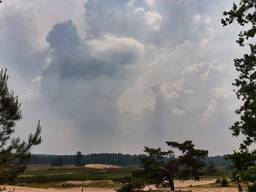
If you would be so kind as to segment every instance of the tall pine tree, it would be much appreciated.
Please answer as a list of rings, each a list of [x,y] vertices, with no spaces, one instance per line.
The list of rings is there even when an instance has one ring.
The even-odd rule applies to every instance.
[[[122,183],[126,183],[123,187],[116,191],[121,192],[127,192],[136,191],[136,190],[152,184],[157,185],[162,185],[166,181],[168,181],[169,187],[173,192],[175,188],[174,183],[175,178],[181,179],[185,179],[194,178],[195,180],[199,180],[199,170],[204,166],[203,159],[208,155],[208,151],[206,150],[195,149],[194,144],[189,140],[181,143],[172,141],[165,142],[171,148],[165,152],[160,148],[153,148],[145,147],[144,152],[147,153],[143,156],[141,158],[142,169],[134,172],[132,177],[121,180]],[[180,156],[175,156],[173,149],[180,151]]]
[[[241,149],[245,149],[249,146],[256,141],[256,69],[256,45],[255,41],[256,29],[256,0],[240,0],[239,4],[233,4],[233,8],[229,11],[225,11],[224,14],[225,18],[221,20],[224,26],[229,25],[236,22],[245,29],[239,33],[237,43],[242,47],[247,46],[249,49],[249,53],[244,54],[243,58],[236,58],[234,61],[235,69],[239,72],[239,76],[235,80],[233,84],[236,88],[236,94],[238,99],[242,102],[242,106],[235,112],[240,115],[240,119],[234,123],[231,129],[234,136],[244,135],[245,139],[241,145]]]
[[[30,151],[32,146],[40,144],[41,140],[40,133],[41,131],[40,122],[39,122],[35,133],[29,135],[28,141],[24,141],[19,138],[14,136],[16,121],[20,120],[22,116],[20,108],[21,108],[21,104],[19,101],[17,96],[15,96],[13,92],[9,90],[7,85],[8,77],[6,70],[1,70],[0,73],[0,185],[11,181],[16,178],[18,174],[24,171],[27,162],[30,156]]]
[[[239,75],[235,80],[233,84],[236,88],[235,90],[237,97],[241,102],[242,104],[240,108],[235,111],[240,116],[239,120],[235,122],[231,128],[233,136],[238,136],[242,135],[244,139],[240,146],[240,151],[228,156],[227,157],[233,161],[234,171],[234,176],[237,180],[239,191],[243,190],[240,184],[241,177],[249,172],[248,171],[256,166],[256,151],[249,148],[256,140],[256,45],[255,41],[256,29],[256,0],[241,0],[237,3],[234,3],[232,9],[223,13],[225,17],[222,20],[222,24],[225,26],[235,23],[241,26],[243,30],[241,30],[238,36],[237,43],[242,47],[246,47],[249,52],[244,54],[241,58],[236,58],[234,61],[235,68]],[[249,178],[248,176],[243,178]]]

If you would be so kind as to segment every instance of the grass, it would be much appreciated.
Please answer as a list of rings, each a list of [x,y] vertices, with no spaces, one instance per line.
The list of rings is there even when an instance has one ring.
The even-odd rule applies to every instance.
[[[121,168],[115,169],[117,168],[103,169],[96,169],[81,167],[80,168],[74,167],[68,167],[41,167],[34,169],[28,169],[15,180],[15,185],[24,186],[45,188],[56,187],[66,187],[64,188],[73,187],[93,187],[112,188],[116,188],[120,185],[112,181],[131,175],[131,172],[138,168]],[[218,172],[213,175],[209,176],[205,176],[202,178],[216,178],[220,176],[226,175],[230,175],[229,171],[224,170]],[[217,184],[208,186],[209,187],[217,187]],[[69,182],[71,181],[77,181],[75,182]]]
[[[62,167],[64,168],[49,168],[44,170],[40,170],[26,171],[17,178],[15,182],[17,186],[18,185],[28,186],[35,187],[59,187],[63,185],[65,188],[72,185],[68,185],[66,186],[62,184],[68,181],[95,181],[89,184],[88,184],[90,188],[94,185],[102,187],[112,187],[116,185],[115,183],[109,181],[123,178],[121,177],[129,176],[134,169],[132,168],[109,169],[102,169],[102,170],[86,168],[68,168]]]

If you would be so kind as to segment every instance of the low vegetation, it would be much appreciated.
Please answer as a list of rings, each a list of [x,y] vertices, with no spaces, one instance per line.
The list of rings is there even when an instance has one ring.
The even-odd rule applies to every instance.
[[[118,168],[102,169],[95,169],[80,167],[79,168],[75,167],[71,167],[51,168],[44,169],[40,169],[31,171],[26,171],[18,177],[15,181],[16,185],[21,185],[37,187],[49,187],[74,186],[71,184],[62,184],[69,181],[106,181],[117,180],[130,175],[133,170],[135,169],[131,168],[122,168],[116,169]],[[115,184],[111,184],[111,186],[118,186]],[[103,182],[100,184],[106,187],[106,185],[102,184]],[[104,183],[106,183],[110,186],[108,181]],[[78,184],[79,185],[82,183]]]

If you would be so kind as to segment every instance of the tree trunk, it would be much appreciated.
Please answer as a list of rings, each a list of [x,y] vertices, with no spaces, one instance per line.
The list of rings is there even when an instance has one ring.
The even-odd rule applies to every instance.
[[[169,179],[169,184],[171,191],[174,191],[175,190],[174,183],[173,179]]]
[[[243,191],[242,187],[239,181],[238,184],[238,191],[241,192]]]

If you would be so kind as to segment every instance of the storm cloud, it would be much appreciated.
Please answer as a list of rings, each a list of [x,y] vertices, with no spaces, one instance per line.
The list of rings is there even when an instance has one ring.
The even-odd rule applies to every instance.
[[[228,129],[236,118],[234,112],[238,104],[232,89],[232,83],[235,76],[233,65],[233,58],[240,54],[239,49],[234,46],[238,28],[225,29],[220,25],[221,14],[224,10],[231,6],[229,2],[218,0],[214,1],[206,0],[121,0],[54,1],[41,1],[37,4],[29,0],[22,4],[17,1],[4,4],[1,8],[0,18],[1,22],[0,35],[1,64],[8,68],[11,77],[10,85],[23,101],[24,117],[16,134],[22,135],[33,130],[33,124],[37,119],[41,119],[43,127],[43,143],[34,151],[38,153],[47,153],[70,154],[80,150],[85,153],[94,152],[112,152],[141,153],[144,145],[157,146],[170,139],[175,140],[193,139],[198,146],[209,149],[210,154],[220,154],[232,151],[236,143]]]

